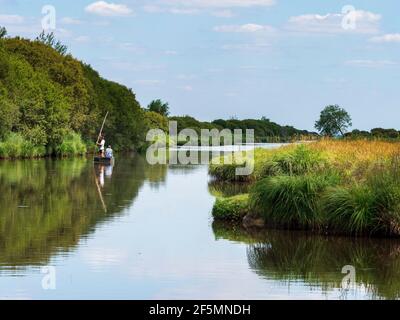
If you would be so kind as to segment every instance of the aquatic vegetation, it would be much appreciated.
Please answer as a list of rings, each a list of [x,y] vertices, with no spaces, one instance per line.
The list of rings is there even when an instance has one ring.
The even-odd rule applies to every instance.
[[[11,133],[2,141],[0,141],[0,158],[34,158],[43,156],[46,154],[46,150],[44,146],[35,145],[30,141],[23,137],[23,135],[18,133]]]
[[[368,173],[367,177],[361,182],[339,186],[329,189],[322,198],[322,204],[330,225],[334,228],[346,231],[352,233],[376,233],[390,235],[400,235],[400,171],[397,160],[389,164],[376,168]]]
[[[217,199],[212,211],[212,214],[215,219],[224,220],[239,220],[243,218],[247,214],[249,209],[248,200],[248,194],[243,194],[225,198],[219,198]]]
[[[270,223],[298,228],[307,228],[320,226],[322,219],[319,199],[328,186],[337,184],[339,180],[337,176],[333,175],[312,175],[290,176],[284,175],[266,178],[255,184],[250,193],[250,198],[251,208],[260,214]]]
[[[337,233],[400,236],[400,144],[381,141],[332,140],[324,139],[314,143],[287,146],[276,150],[255,151],[255,171],[248,180],[252,185],[249,194],[249,209],[265,219],[266,223],[281,227],[320,230],[324,232]],[[218,181],[223,181],[225,177],[229,177],[228,181],[232,181],[232,168],[221,164],[210,168],[210,174]]]
[[[261,163],[257,171],[257,178],[262,178],[267,176],[284,175],[299,175],[308,173],[308,172],[322,169],[327,166],[327,162],[322,153],[318,150],[312,149],[305,145],[299,145],[295,147],[286,148],[282,150],[274,152],[274,153]]]
[[[86,153],[87,149],[85,144],[82,140],[80,135],[73,132],[71,132],[65,136],[62,141],[60,145],[59,145],[55,148],[56,154],[63,157],[68,156],[79,155],[83,155]]]

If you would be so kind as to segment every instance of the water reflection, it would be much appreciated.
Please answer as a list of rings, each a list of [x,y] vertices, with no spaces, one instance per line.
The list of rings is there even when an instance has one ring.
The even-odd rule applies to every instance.
[[[344,265],[354,265],[356,272],[356,286],[351,294],[355,298],[361,297],[395,299],[400,298],[400,241],[391,239],[355,239],[344,237],[334,237],[318,236],[300,232],[264,230],[265,231],[246,229],[240,226],[214,222],[212,226],[216,238],[239,242],[247,244],[247,257],[250,268],[263,278],[281,281],[289,285],[300,281],[306,283],[312,291],[317,288],[323,292],[338,290],[345,296],[341,284],[344,276],[341,272]]]
[[[142,157],[131,157],[113,166],[94,166],[90,160],[84,159],[51,160],[7,161],[0,162],[0,272],[16,273],[25,267],[46,264],[53,255],[60,252],[66,253],[77,245],[80,240],[92,232],[98,224],[118,216],[124,208],[132,204],[145,180],[156,185],[164,182],[167,166],[159,166],[149,167]]]

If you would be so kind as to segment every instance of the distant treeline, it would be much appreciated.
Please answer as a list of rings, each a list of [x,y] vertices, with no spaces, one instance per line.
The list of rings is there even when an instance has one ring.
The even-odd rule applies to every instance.
[[[344,137],[348,139],[368,139],[389,140],[395,140],[400,139],[400,131],[399,131],[395,129],[391,129],[375,128],[370,131],[354,130],[345,134]]]
[[[242,120],[232,119],[226,120],[220,119],[209,122],[201,122],[190,116],[183,116],[179,117],[175,116],[168,119],[177,121],[178,125],[178,130],[182,130],[184,128],[193,128],[199,135],[201,129],[216,129],[220,130],[225,129],[229,129],[233,131],[235,129],[242,129],[244,135],[246,129],[254,129],[255,142],[261,143],[262,142],[288,142],[296,140],[312,140],[318,137],[318,133],[297,129],[291,126],[282,126],[276,123],[272,122],[268,119],[264,117],[258,120],[256,119],[246,119]]]

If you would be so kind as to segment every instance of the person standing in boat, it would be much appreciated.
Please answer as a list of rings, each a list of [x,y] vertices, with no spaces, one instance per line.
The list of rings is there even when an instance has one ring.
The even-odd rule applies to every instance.
[[[105,135],[101,135],[100,140],[101,141],[96,144],[99,146],[99,153],[102,158],[106,157],[105,156],[104,151],[105,153]]]
[[[114,158],[113,157],[113,151],[111,147],[111,145],[109,145],[106,150],[105,153],[105,158],[110,159]]]

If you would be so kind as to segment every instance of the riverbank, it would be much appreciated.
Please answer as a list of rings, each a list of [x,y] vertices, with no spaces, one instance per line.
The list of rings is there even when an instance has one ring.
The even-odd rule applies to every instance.
[[[0,159],[25,159],[42,158],[48,156],[68,157],[71,156],[84,156],[88,151],[92,151],[93,147],[89,146],[82,140],[80,135],[71,131],[63,137],[59,143],[52,147],[38,144],[31,140],[29,140],[19,133],[9,133],[4,140],[0,141]]]
[[[232,196],[226,196],[219,194],[213,208],[214,220],[238,220],[247,225],[267,226],[274,228],[309,230],[318,233],[358,235],[400,236],[400,144],[387,142],[358,140],[350,141],[322,140],[312,144],[292,145],[273,150],[255,149],[254,171],[251,175],[244,177],[235,176],[235,168],[243,164],[226,164],[210,165],[209,173],[214,179],[213,185],[217,182],[242,183],[248,184],[248,192]]]

